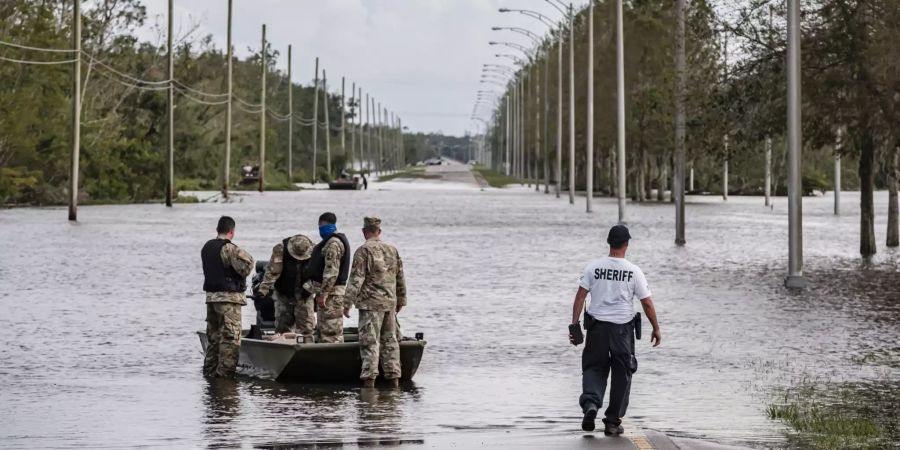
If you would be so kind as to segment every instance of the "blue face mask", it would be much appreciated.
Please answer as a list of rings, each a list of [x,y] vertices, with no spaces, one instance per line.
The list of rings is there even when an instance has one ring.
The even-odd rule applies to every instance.
[[[325,224],[319,226],[319,230],[320,236],[323,240],[328,238],[336,232],[336,224]]]

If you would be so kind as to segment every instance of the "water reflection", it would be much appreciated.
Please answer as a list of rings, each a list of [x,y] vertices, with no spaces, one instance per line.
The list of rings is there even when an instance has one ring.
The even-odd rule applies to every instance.
[[[237,381],[229,379],[208,379],[205,394],[203,401],[206,415],[204,422],[204,434],[208,448],[232,448],[240,438],[235,429],[235,420],[240,414],[240,398]]]

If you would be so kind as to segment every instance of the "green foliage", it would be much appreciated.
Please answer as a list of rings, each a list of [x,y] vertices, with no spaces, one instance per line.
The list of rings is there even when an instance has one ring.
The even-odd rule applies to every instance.
[[[491,187],[498,188],[502,188],[508,185],[513,184],[518,181],[514,178],[498,172],[481,165],[476,165],[474,169]]]
[[[123,80],[86,55],[81,74],[83,91],[79,198],[90,203],[155,201],[163,197],[165,188],[167,129],[167,91],[147,90],[122,85]],[[4,203],[27,204],[53,204],[66,202],[71,142],[71,65],[33,66],[0,62],[0,166],[0,199]],[[133,33],[147,18],[141,0],[122,0],[114,2],[87,2],[83,11],[83,48],[86,54],[128,75],[145,80],[166,80],[167,72],[164,39],[141,43]],[[177,190],[217,190],[221,187],[225,139],[225,105],[204,105],[193,100],[218,101],[223,97],[208,97],[179,88],[175,96],[175,138],[174,161]],[[10,0],[0,3],[0,39],[35,47],[70,48],[71,2],[31,0]],[[226,91],[226,55],[214,46],[210,37],[189,35],[175,47],[175,78],[182,84],[211,94]],[[281,116],[288,114],[287,89],[293,89],[295,117],[307,120],[313,117],[312,73],[305,85],[295,83],[289,88],[279,53],[268,47],[267,107]],[[241,166],[259,164],[260,113],[246,113],[249,108],[235,100],[232,127],[230,182],[236,187],[241,179]],[[269,115],[266,128],[266,161],[268,189],[291,189],[286,176],[288,161],[288,124]],[[260,52],[243,60],[234,60],[234,96],[252,104],[260,102]],[[339,94],[320,94],[318,121],[325,122],[323,99],[328,98],[332,165],[336,171],[349,164],[350,135],[345,149],[340,146],[341,108]],[[292,128],[294,181],[309,181],[313,156],[312,128],[295,123]],[[326,174],[325,129],[318,133],[318,171],[326,181],[335,174]],[[41,55],[4,47],[3,56],[22,59],[40,59]],[[329,81],[331,92],[336,83]]]

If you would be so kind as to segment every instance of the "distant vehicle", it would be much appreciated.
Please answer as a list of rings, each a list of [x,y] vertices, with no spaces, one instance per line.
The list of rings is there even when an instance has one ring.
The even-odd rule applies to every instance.
[[[242,167],[242,184],[248,184],[260,181],[259,180],[260,167],[257,165],[253,165],[247,164]]]
[[[329,183],[329,189],[336,190],[358,190],[362,188],[362,183],[360,177],[357,175],[350,175],[346,170],[342,170],[338,178]]]
[[[467,164],[473,166],[478,164],[476,160],[469,160]]]
[[[443,164],[443,160],[437,158],[433,158],[426,161],[426,165],[433,166],[438,165],[438,166]]]

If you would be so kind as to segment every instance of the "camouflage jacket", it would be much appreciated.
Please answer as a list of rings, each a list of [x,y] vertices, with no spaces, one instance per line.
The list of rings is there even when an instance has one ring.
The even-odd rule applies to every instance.
[[[359,310],[386,311],[393,310],[398,306],[405,306],[407,301],[405,281],[401,259],[395,247],[376,238],[367,240],[355,253],[344,300],[344,307],[349,308],[355,305]]]
[[[228,243],[222,247],[220,254],[221,259],[224,265],[233,267],[236,272],[244,277],[249,276],[254,266],[254,260],[250,254],[233,243]],[[246,298],[244,292],[208,292],[206,295],[206,303],[234,303],[242,305],[246,305]]]

